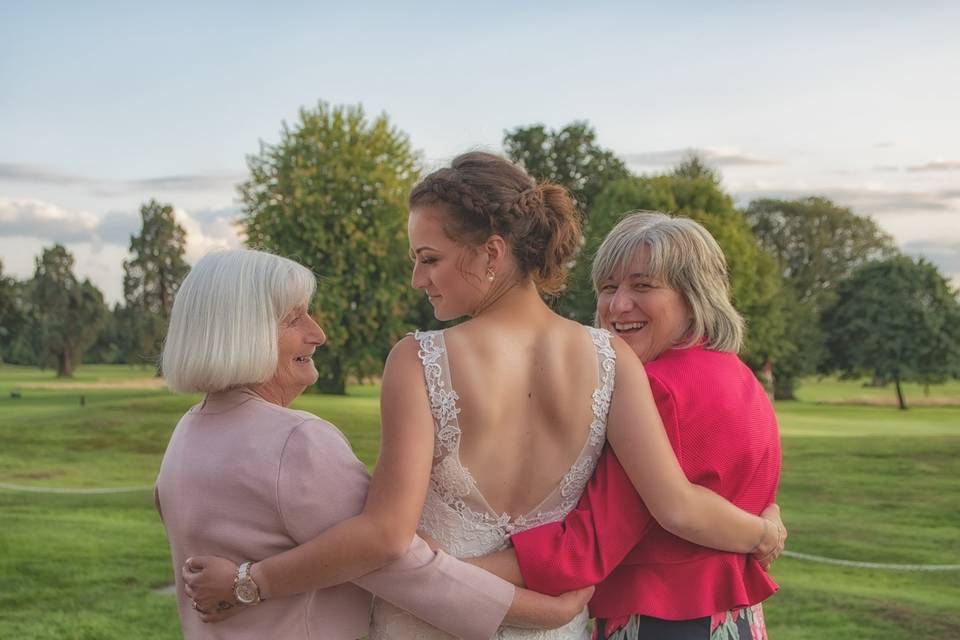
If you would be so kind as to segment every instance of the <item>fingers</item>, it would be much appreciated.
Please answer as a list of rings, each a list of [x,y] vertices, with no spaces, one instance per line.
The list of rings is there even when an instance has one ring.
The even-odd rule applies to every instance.
[[[203,623],[214,623],[222,621],[234,615],[239,612],[241,608],[239,604],[222,601],[208,607],[205,607],[202,601],[193,600],[192,605]]]
[[[219,622],[229,617],[226,613],[222,612],[209,612],[200,614],[200,618],[202,622],[207,623],[214,623]]]
[[[581,606],[586,606],[592,597],[595,591],[595,587],[590,586],[580,590]]]

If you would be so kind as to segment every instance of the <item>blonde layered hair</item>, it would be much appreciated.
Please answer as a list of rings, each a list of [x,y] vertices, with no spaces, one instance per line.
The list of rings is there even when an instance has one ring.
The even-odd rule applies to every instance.
[[[161,369],[168,385],[173,391],[185,393],[215,392],[246,384],[267,382],[274,374],[278,364],[279,323],[292,309],[309,304],[316,287],[316,279],[309,269],[291,260],[261,251],[238,249],[211,253],[202,258],[191,270],[176,294],[169,327],[161,357]]]
[[[638,253],[645,249],[648,256],[647,268],[652,278],[662,282],[682,295],[692,313],[691,327],[681,347],[690,347],[704,340],[707,349],[737,353],[742,346],[745,323],[730,301],[730,288],[725,256],[714,238],[705,228],[693,220],[650,211],[629,212],[609,233],[598,250],[592,268],[592,281],[596,294],[609,279],[620,279]]]

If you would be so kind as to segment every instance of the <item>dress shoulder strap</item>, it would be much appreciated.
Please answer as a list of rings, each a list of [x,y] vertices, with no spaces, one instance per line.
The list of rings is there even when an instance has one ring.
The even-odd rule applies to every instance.
[[[615,384],[616,364],[616,353],[611,344],[611,334],[606,330],[588,326],[598,357],[598,386],[593,394],[592,402],[594,419],[591,428],[591,439],[601,438],[605,437],[606,423]]]
[[[422,363],[431,411],[434,421],[436,437],[435,444],[435,457],[458,450],[461,433],[457,416],[460,412],[457,403],[459,397],[452,385],[443,330],[419,331],[414,334],[419,346],[418,355]]]

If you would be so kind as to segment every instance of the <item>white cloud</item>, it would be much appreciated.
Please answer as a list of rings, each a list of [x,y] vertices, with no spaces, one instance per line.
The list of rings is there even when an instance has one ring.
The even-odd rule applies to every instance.
[[[99,196],[119,196],[143,192],[172,192],[176,193],[232,190],[235,185],[246,178],[246,174],[235,172],[210,172],[206,173],[151,177],[142,179],[122,180],[98,178],[62,173],[45,167],[16,163],[0,163],[0,182],[29,184],[34,185],[84,187]]]
[[[0,236],[21,236],[41,238],[61,242],[79,241],[92,238],[99,222],[98,216],[86,211],[71,211],[50,203],[38,199],[28,198],[0,198]]]
[[[242,245],[239,230],[228,215],[216,218],[203,224],[197,221],[190,213],[183,209],[174,207],[174,215],[177,221],[187,232],[186,260],[192,264],[211,251],[219,249],[237,248]]]
[[[709,164],[717,167],[778,165],[783,163],[777,160],[747,153],[734,148],[685,148],[660,151],[622,154],[622,158],[629,165],[639,167],[658,167],[675,165],[682,161],[691,154],[697,154]]]
[[[960,161],[932,161],[920,165],[916,165],[907,167],[907,170],[913,172],[951,171],[960,171]]]
[[[3,257],[4,272],[25,280],[33,275],[34,259],[45,248],[56,242],[63,243],[76,259],[75,274],[80,278],[89,277],[103,292],[109,304],[122,299],[122,261],[126,258],[130,235],[139,231],[140,219],[135,212],[113,212],[100,216],[87,211],[72,211],[42,200],[0,198],[0,253]],[[195,216],[185,209],[174,207],[174,216],[186,231],[186,260],[192,264],[211,250],[238,247],[242,245],[240,230],[236,223],[237,211],[232,207],[199,210]]]

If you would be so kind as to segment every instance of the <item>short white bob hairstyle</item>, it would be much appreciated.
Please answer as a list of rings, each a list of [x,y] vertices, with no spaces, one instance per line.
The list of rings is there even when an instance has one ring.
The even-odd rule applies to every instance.
[[[316,289],[316,279],[309,269],[289,259],[257,250],[237,249],[210,253],[197,262],[181,285],[176,295],[161,358],[161,369],[170,389],[180,393],[215,392],[246,384],[267,382],[274,374],[278,364],[278,341],[280,321],[295,308],[308,305]]]
[[[715,239],[703,226],[691,219],[650,211],[633,211],[625,215],[606,237],[597,253],[592,266],[592,280],[595,292],[599,292],[605,282],[612,279],[619,280],[639,252],[646,249],[648,257],[647,268],[651,276],[681,294],[691,310],[692,320],[690,329],[681,347],[690,347],[704,340],[707,349],[737,353],[743,345],[744,321],[731,302],[726,259]]]

